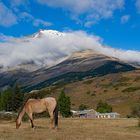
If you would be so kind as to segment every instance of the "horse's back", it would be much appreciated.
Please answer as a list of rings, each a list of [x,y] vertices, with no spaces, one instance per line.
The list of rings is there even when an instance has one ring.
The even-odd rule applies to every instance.
[[[56,104],[56,99],[52,97],[45,97],[47,98],[39,99],[28,99],[28,100],[25,105],[24,107],[25,107],[26,112],[36,112],[37,113],[45,111],[48,109],[49,110],[54,110],[56,106],[57,102]]]
[[[44,111],[46,111],[47,108],[44,100],[42,99],[28,99],[28,100],[25,105],[25,108],[26,112],[30,112],[30,111],[38,113],[40,113]]]
[[[48,97],[44,98],[44,99],[49,109],[50,108],[55,108],[57,103],[55,98],[51,97]]]
[[[47,97],[43,99],[50,101],[48,100],[52,101],[56,101],[57,100],[53,97]]]

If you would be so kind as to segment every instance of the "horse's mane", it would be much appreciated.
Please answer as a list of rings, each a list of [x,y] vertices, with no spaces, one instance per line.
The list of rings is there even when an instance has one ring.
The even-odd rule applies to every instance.
[[[27,102],[29,99],[26,99],[23,103],[19,110],[18,116],[17,116],[16,120],[17,120],[24,107]]]

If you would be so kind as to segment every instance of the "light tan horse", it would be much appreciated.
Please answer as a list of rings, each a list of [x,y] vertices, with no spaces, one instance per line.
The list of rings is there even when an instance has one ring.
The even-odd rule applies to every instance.
[[[50,97],[46,97],[48,98],[38,99],[31,99],[27,100],[27,101],[23,107],[23,108],[20,113],[19,113],[17,118],[16,121],[16,128],[18,129],[20,127],[22,120],[23,117],[25,113],[27,114],[31,122],[31,127],[34,128],[33,117],[33,113],[41,113],[47,111],[48,111],[50,116],[51,122],[51,127],[53,128],[58,126],[58,110],[57,103],[55,99],[56,98]]]

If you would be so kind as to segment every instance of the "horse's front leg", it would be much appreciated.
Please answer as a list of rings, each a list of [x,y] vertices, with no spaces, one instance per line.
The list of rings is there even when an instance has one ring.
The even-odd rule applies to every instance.
[[[34,121],[30,119],[32,129],[33,128],[35,127],[33,122]]]
[[[32,113],[29,113],[28,115],[30,119],[32,129],[33,128],[35,127],[33,122],[33,118]]]

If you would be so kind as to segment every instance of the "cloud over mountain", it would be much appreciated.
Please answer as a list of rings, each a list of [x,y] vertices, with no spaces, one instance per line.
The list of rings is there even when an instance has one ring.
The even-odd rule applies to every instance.
[[[15,66],[22,63],[30,62],[34,61],[37,65],[44,66],[46,65],[49,66],[53,65],[61,61],[73,53],[79,51],[90,49],[96,52],[96,53],[100,53],[104,54],[108,56],[115,57],[125,61],[136,62],[140,63],[140,52],[128,50],[127,51],[114,49],[110,47],[103,45],[102,40],[100,37],[94,35],[90,35],[85,32],[81,31],[71,32],[60,32],[52,30],[43,30],[33,35],[21,38],[18,38],[10,39],[10,41],[0,43],[0,65],[5,67],[10,66]]]

